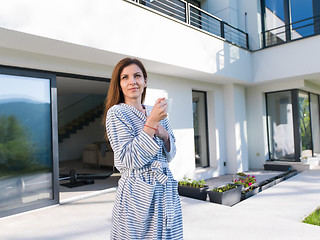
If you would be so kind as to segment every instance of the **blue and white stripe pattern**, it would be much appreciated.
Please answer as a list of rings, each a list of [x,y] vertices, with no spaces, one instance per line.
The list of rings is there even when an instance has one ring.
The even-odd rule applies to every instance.
[[[163,141],[158,136],[151,137],[142,130],[147,119],[145,115],[135,108],[123,103],[121,103],[112,107],[108,110],[106,122],[107,134],[114,153],[115,167],[121,172],[121,177],[118,183],[118,188],[112,215],[112,220],[111,239],[123,240],[136,239],[146,240],[157,239],[183,239],[182,217],[180,200],[177,189],[177,181],[173,177],[168,165],[175,155],[176,150],[175,145],[175,139],[167,118],[161,121],[160,124],[167,129],[170,136],[170,152],[166,151]],[[147,115],[151,113],[151,108],[146,107]]]

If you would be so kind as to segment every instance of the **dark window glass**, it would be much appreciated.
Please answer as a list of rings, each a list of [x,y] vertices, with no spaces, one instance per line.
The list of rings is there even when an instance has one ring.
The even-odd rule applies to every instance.
[[[207,118],[207,113],[206,96],[206,92],[194,91],[192,92],[193,102],[193,119],[194,131],[195,153],[195,159],[196,167],[205,167],[209,166],[208,161],[208,141]]]

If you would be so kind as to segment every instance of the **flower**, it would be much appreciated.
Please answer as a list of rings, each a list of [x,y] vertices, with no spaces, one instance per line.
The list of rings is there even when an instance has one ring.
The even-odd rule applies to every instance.
[[[243,185],[245,189],[246,188],[250,188],[248,187],[252,188],[254,183],[256,183],[256,179],[255,176],[245,175],[245,176],[238,178],[240,179],[235,179],[234,182],[236,184]]]

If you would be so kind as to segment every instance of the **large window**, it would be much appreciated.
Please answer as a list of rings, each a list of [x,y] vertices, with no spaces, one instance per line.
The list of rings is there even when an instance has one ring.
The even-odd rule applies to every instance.
[[[291,41],[297,39],[314,35],[320,33],[320,0],[261,0],[262,22],[262,28],[264,29],[262,35],[263,46],[269,46]]]
[[[285,91],[266,94],[267,110],[269,154],[269,158],[273,160],[279,160],[300,161],[300,157],[308,157],[317,156],[320,151],[319,141],[320,137],[319,120],[319,96],[317,95],[298,90],[291,90],[289,91]]]
[[[271,159],[284,160],[295,159],[294,140],[293,117],[291,95],[290,91],[268,94],[267,95],[267,103],[268,119],[269,139],[270,157]]]
[[[195,153],[195,159],[196,167],[208,167],[209,165],[208,139],[207,120],[207,110],[206,93],[199,91],[192,91],[193,105],[193,119],[194,131]]]
[[[36,204],[43,204],[49,200],[54,200],[55,196],[54,189],[52,138],[51,113],[51,79],[46,77],[35,77],[7,74],[0,68],[0,215],[8,215],[17,212],[26,207],[33,208],[29,206]]]

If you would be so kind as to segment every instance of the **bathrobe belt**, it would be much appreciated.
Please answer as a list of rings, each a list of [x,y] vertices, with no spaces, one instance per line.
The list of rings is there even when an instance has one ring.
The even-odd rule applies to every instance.
[[[137,177],[140,174],[151,171],[152,174],[154,174],[154,179],[160,183],[161,184],[166,186],[164,193],[165,206],[164,207],[166,219],[166,228],[171,230],[172,226],[174,217],[173,200],[173,193],[174,191],[172,181],[168,181],[168,179],[167,175],[163,173],[163,169],[168,168],[170,164],[158,161],[154,161],[149,165],[145,166],[139,169],[135,169],[130,171],[129,175]]]

